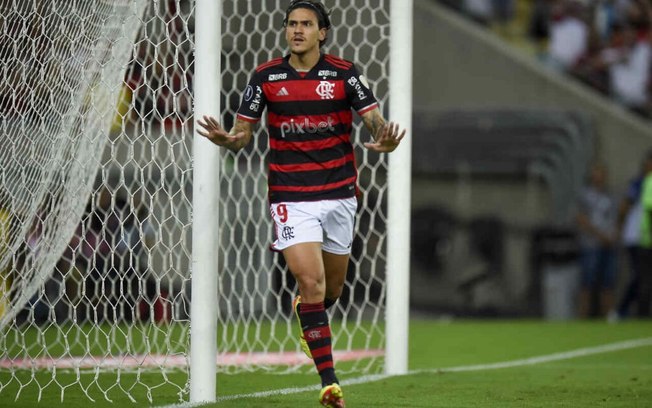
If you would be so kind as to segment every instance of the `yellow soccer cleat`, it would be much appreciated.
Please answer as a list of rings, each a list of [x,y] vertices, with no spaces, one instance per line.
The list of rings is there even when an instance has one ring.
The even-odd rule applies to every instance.
[[[319,400],[320,404],[325,407],[332,408],[345,408],[345,403],[343,397],[343,393],[340,386],[336,383],[323,387],[320,393]]]
[[[297,308],[301,301],[301,296],[299,295],[294,298],[292,305],[293,309],[299,325],[300,334],[299,337],[299,342],[302,350],[306,356],[310,359],[312,359],[311,351],[302,331],[302,327],[299,315]]]

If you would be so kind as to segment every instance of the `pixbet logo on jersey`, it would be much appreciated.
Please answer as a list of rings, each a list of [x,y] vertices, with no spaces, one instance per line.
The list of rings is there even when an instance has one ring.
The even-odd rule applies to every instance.
[[[282,137],[285,138],[287,134],[296,134],[317,133],[327,131],[335,131],[333,118],[329,116],[327,120],[316,123],[310,122],[308,118],[304,118],[304,120],[300,122],[293,119],[289,122],[282,122],[280,128]]]

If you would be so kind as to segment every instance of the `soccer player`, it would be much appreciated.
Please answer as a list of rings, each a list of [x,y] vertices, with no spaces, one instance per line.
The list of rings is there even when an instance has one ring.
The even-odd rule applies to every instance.
[[[329,13],[320,2],[312,0],[293,0],[287,8],[284,19],[285,37],[289,46],[289,55],[266,62],[256,68],[244,92],[234,125],[230,132],[226,132],[214,117],[206,116],[196,122],[202,127],[197,132],[216,144],[236,152],[246,146],[252,137],[253,127],[261,118],[263,110],[267,108],[269,147],[268,197],[276,234],[272,248],[282,252],[290,271],[298,282],[299,294],[293,303],[302,331],[300,338],[304,352],[314,360],[322,385],[319,400],[324,407],[344,408],[344,398],[336,376],[332,357],[331,332],[326,309],[335,303],[342,291],[347,269],[353,236],[354,218],[357,206],[357,173],[352,142],[352,108],[360,116],[374,140],[363,145],[368,149],[380,153],[394,152],[405,134],[397,124],[385,121],[366,79],[358,71],[353,63],[321,51],[331,27]]]

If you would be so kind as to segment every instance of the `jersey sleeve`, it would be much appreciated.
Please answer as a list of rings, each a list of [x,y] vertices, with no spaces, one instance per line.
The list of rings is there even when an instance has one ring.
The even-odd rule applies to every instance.
[[[252,76],[242,96],[241,104],[237,112],[237,118],[253,123],[260,121],[262,114],[267,102],[263,89],[263,77],[259,72],[255,72]]]
[[[358,72],[358,71],[354,64],[346,73],[345,84],[347,97],[354,110],[360,115],[370,111],[378,107],[378,103],[370,88],[366,78]]]

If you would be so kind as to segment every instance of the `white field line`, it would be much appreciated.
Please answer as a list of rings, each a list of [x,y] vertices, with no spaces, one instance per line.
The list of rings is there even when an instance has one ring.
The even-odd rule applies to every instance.
[[[460,366],[447,368],[435,369],[417,370],[410,372],[410,374],[429,373],[458,372],[488,370],[532,365],[576,358],[586,356],[641,347],[652,346],[652,338],[643,338],[640,339],[624,341],[592,347],[577,349],[569,351],[515,360],[488,364]]]
[[[406,375],[429,373],[464,372],[471,371],[479,371],[526,366],[571,359],[580,357],[641,347],[652,346],[652,337],[606,344],[599,346],[576,349],[570,351],[550,354],[515,360],[487,364],[467,365],[454,367],[414,370],[409,371]],[[310,391],[319,390],[319,385],[296,387],[245,394],[240,394],[218,397],[216,402],[249,398],[263,398],[278,395],[286,395]],[[366,384],[392,377],[394,375],[370,375],[341,381],[342,385]],[[203,406],[208,403],[183,403],[179,404],[162,406],[158,408],[187,408]]]

